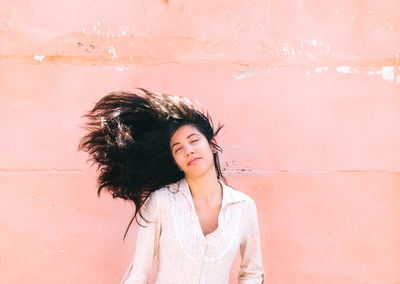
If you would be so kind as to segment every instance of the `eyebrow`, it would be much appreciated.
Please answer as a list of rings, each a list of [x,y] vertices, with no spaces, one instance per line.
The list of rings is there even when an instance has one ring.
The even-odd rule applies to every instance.
[[[196,135],[200,135],[196,133],[193,133],[189,135],[188,134],[187,138],[188,140],[191,136]],[[181,142],[177,142],[175,143],[171,146],[171,151],[174,147],[175,146]]]

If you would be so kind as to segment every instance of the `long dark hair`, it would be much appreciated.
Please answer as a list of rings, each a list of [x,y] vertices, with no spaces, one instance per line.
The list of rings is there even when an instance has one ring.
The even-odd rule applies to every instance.
[[[81,139],[78,149],[88,152],[89,158],[100,172],[98,179],[98,196],[104,188],[112,194],[113,198],[120,198],[133,201],[135,205],[135,212],[129,223],[124,235],[124,240],[134,218],[140,226],[137,215],[149,223],[143,216],[140,209],[153,192],[169,184],[177,182],[184,177],[184,173],[179,170],[173,159],[169,146],[170,138],[178,128],[184,125],[192,125],[206,137],[211,147],[216,150],[214,154],[214,162],[218,178],[223,178],[219,162],[218,153],[223,150],[212,141],[223,126],[220,125],[215,129],[211,118],[208,113],[204,113],[195,109],[188,99],[170,95],[153,93],[144,89],[140,89],[145,93],[140,95],[131,92],[119,91],[112,92],[102,98],[89,112],[83,116],[88,119],[85,127],[88,133]]]

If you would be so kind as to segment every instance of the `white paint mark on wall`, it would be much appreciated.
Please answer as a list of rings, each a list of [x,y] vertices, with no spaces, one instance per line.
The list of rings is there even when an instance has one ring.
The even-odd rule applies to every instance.
[[[117,57],[115,49],[113,45],[109,47],[108,52],[112,54],[113,55],[112,58],[113,59]]]
[[[348,66],[338,66],[336,69],[338,73],[347,74],[351,74],[352,72],[351,73],[351,68]]]
[[[371,76],[378,76],[382,78],[383,80],[391,83],[395,83],[396,85],[400,85],[400,75],[396,76],[395,71],[396,66],[382,66],[381,69],[370,68],[367,70],[362,71],[362,75],[363,74]],[[359,70],[356,69],[349,66],[340,66],[336,68],[338,73],[347,74],[360,74]],[[400,71],[400,66],[398,70]]]
[[[392,82],[393,82],[394,78],[394,67],[392,66],[383,66],[382,71],[382,78],[387,81]]]
[[[358,70],[349,66],[339,66],[337,67],[336,68],[337,72],[343,74],[358,74],[359,76],[360,72]]]
[[[328,67],[326,66],[322,67],[317,67],[315,68],[315,72],[320,74],[324,71],[327,71],[328,69]]]
[[[318,43],[316,39],[313,39],[311,43],[311,45],[316,47]]]
[[[291,46],[286,43],[285,43],[282,48],[285,56],[292,55],[296,54],[295,53],[295,51],[293,47],[294,46]]]
[[[302,48],[306,46],[311,46],[318,47],[316,46],[324,47],[322,46],[327,46],[329,45],[325,43],[321,40],[315,39],[304,39],[306,40],[302,40],[301,39],[300,44]]]
[[[304,39],[300,41],[300,45],[302,49],[303,48],[312,47],[315,51],[315,48],[322,49],[320,48],[325,49],[325,53],[328,55],[331,49],[331,48],[329,44],[324,42],[325,41],[320,40],[313,38],[315,39]]]
[[[126,66],[119,66],[121,67],[117,67],[117,70],[122,72],[123,71],[127,71],[129,68]]]
[[[45,55],[36,55],[35,54],[34,59],[40,62],[42,62],[45,57]]]
[[[297,40],[291,42],[286,41],[280,48],[274,48],[278,52],[283,51],[284,56],[292,56],[299,55],[306,56],[310,60],[314,60],[314,55],[318,55],[324,53],[329,55],[331,48],[329,44],[323,41],[316,38],[311,39],[307,39]]]
[[[243,80],[245,78],[250,78],[254,76],[254,72],[252,71],[246,71],[248,72],[244,72],[239,75],[233,75],[233,77],[237,80]]]

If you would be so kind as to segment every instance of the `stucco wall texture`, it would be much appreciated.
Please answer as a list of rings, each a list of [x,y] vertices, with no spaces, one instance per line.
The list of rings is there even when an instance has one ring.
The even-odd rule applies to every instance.
[[[113,199],[106,192],[98,198],[96,192],[96,169],[86,162],[87,154],[76,150],[83,132],[81,116],[103,96],[113,90],[134,90],[138,87],[197,99],[216,121],[226,124],[217,140],[223,148],[222,164],[230,185],[254,197],[258,209],[266,284],[400,284],[400,2],[396,0],[278,1],[188,1],[178,0],[64,1],[44,0],[38,1],[2,0],[0,10],[0,283],[119,283],[133,257],[138,227],[132,227],[124,243],[121,238],[135,208],[131,203]],[[235,283],[240,261],[238,254],[232,269],[230,283]]]

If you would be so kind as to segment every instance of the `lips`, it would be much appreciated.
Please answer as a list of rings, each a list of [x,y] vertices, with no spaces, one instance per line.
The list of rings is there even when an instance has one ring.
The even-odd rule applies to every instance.
[[[193,164],[197,162],[197,161],[201,159],[200,157],[196,157],[198,158],[194,158],[187,163],[188,166]]]

